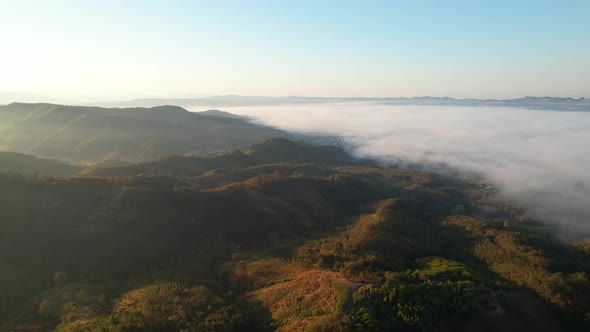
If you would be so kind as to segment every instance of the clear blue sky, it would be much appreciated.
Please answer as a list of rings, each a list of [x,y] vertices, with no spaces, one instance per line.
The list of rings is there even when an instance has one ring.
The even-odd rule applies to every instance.
[[[590,96],[590,1],[320,1],[97,1],[0,1],[0,91],[20,91],[59,96],[71,96],[109,99],[152,96],[176,97],[209,94],[342,96],[435,96],[504,98],[531,95]]]

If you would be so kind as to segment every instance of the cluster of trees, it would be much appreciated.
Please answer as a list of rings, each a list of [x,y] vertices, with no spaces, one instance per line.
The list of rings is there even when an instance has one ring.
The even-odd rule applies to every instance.
[[[426,222],[420,219],[412,218],[398,211],[407,209],[412,205],[412,201],[402,198],[385,200],[378,203],[373,213],[361,215],[354,223],[347,225],[344,230],[331,237],[320,240],[309,241],[298,249],[295,254],[295,260],[304,264],[333,269],[343,273],[351,278],[362,281],[382,281],[385,271],[404,271],[412,266],[412,262],[416,259],[440,253],[441,245],[436,234],[438,227],[435,223]]]
[[[117,290],[109,292],[104,287],[90,286],[66,287],[57,290],[39,303],[38,315],[48,321],[58,321],[55,332],[110,331],[224,331],[255,330],[260,328],[257,324],[256,313],[253,306],[237,298],[234,292],[217,292],[204,285],[189,285],[177,282],[166,282],[147,285],[121,294]]]
[[[488,222],[457,214],[467,212],[463,206],[458,205],[448,210],[447,215],[438,221],[425,221],[419,218],[419,214],[412,214],[411,199],[388,199],[378,204],[374,213],[364,215],[335,235],[322,239],[309,241],[295,251],[294,260],[302,264],[341,272],[353,280],[378,284],[401,285],[425,282],[471,281],[500,291],[530,289],[538,294],[543,301],[554,306],[571,328],[575,329],[590,323],[590,284],[588,274],[590,257],[583,244],[576,246],[555,239],[551,234],[540,233],[534,228],[528,229],[527,223],[520,222],[514,225],[494,221]],[[361,301],[357,303],[364,315],[378,309],[382,304]],[[416,315],[425,314],[425,321],[431,321],[427,313],[417,309]],[[453,199],[448,198],[443,206],[452,206]],[[435,254],[446,258],[428,256]],[[512,205],[509,209],[515,215]],[[515,220],[520,220],[517,214]]]
[[[476,309],[475,298],[477,287],[475,283],[470,281],[449,281],[443,282],[434,282],[428,281],[415,284],[403,284],[395,286],[376,286],[370,285],[361,289],[346,323],[352,331],[391,331],[396,329],[403,328],[419,331],[426,331],[431,330],[436,318],[442,316],[468,315]]]
[[[114,305],[114,313],[101,321],[110,323],[109,330],[114,331],[228,331],[249,330],[253,329],[254,319],[245,304],[238,303],[235,299],[220,297],[204,286],[198,286],[188,287],[184,285],[175,283],[167,283],[148,286],[134,291],[124,296]]]
[[[453,216],[444,221],[451,230],[447,234],[455,234],[449,238],[468,245],[475,257],[484,262],[487,267],[509,283],[503,283],[503,288],[512,287],[525,287],[533,290],[540,296],[565,312],[574,321],[590,324],[590,281],[587,268],[587,263],[590,258],[588,253],[578,250],[573,246],[563,243],[555,243],[555,240],[537,234],[508,231],[469,217],[461,216]]]

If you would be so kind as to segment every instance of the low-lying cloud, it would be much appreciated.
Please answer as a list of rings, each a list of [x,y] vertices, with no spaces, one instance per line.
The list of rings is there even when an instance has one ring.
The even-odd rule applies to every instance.
[[[354,147],[353,152],[358,155],[372,157],[387,163],[418,162],[433,165],[443,164],[460,171],[480,174],[499,187],[502,194],[525,205],[541,220],[590,229],[590,113],[528,110],[516,108],[500,107],[412,106],[397,106],[368,103],[319,104],[230,107],[222,109],[237,114],[250,116],[257,122],[295,132],[311,134],[327,134],[342,137]]]

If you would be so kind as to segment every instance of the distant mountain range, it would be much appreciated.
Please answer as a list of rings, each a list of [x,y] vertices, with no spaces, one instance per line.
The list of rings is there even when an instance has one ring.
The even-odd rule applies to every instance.
[[[9,104],[13,102],[32,103],[42,103],[40,102],[49,103],[66,104],[70,104],[75,101],[70,98],[62,98],[39,94],[23,92],[0,91],[0,105]]]
[[[18,92],[0,92],[0,105],[14,102],[31,103],[77,104],[90,106],[113,107],[149,107],[167,105],[175,105],[183,107],[221,107],[244,106],[257,106],[283,104],[298,104],[344,102],[367,102],[396,105],[439,105],[462,106],[487,106],[510,107],[563,111],[590,111],[590,98],[552,97],[547,96],[541,97],[528,96],[520,98],[508,99],[489,99],[438,97],[429,96],[380,98],[366,97],[317,97],[295,96],[281,96],[277,97],[259,96],[226,95],[210,96],[203,95],[189,98],[143,98],[128,100],[91,102],[79,100],[54,97]]]
[[[472,98],[460,99],[445,97],[431,97],[427,96],[407,98],[396,98],[332,97],[309,97],[295,96],[275,97],[227,95],[225,96],[217,96],[197,98],[170,99],[162,98],[147,98],[116,102],[100,103],[101,106],[120,107],[146,107],[162,105],[178,105],[184,107],[202,106],[207,107],[254,106],[285,104],[328,103],[339,102],[368,102],[395,105],[438,105],[461,106],[486,106],[509,107],[563,111],[590,111],[590,99],[586,98],[552,97],[527,97],[512,99],[476,99]]]

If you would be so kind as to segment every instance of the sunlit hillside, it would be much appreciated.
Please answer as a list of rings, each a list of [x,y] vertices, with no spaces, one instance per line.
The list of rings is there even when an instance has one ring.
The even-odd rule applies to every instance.
[[[25,331],[190,330],[381,330],[397,328],[405,330],[484,330],[491,328],[515,330],[528,325],[542,330],[583,328],[588,312],[590,255],[586,245],[564,242],[544,231],[516,205],[503,203],[486,187],[420,171],[377,167],[369,161],[356,161],[337,148],[275,139],[221,154],[169,157],[135,165],[87,170],[70,177],[30,176],[7,171],[1,175],[2,261],[2,299],[0,312],[3,330]]]

